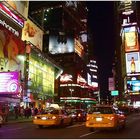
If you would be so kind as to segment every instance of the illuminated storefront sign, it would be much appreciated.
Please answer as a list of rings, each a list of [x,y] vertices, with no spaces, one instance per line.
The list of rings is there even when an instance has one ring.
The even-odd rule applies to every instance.
[[[0,72],[0,93],[3,94],[1,93],[7,94],[18,93],[19,91],[19,81],[18,83],[19,73],[17,72]]]
[[[60,82],[64,83],[65,82],[73,81],[72,78],[73,78],[72,75],[66,74],[62,75],[60,77]]]
[[[126,70],[127,76],[129,74],[130,75],[134,75],[139,73],[140,71],[140,65],[139,52],[133,52],[131,53],[126,53]]]
[[[87,84],[87,82],[79,73],[77,76],[77,83],[82,84]]]
[[[125,52],[138,51],[139,49],[138,38],[138,34],[135,26],[130,26],[132,27],[128,27],[126,28],[125,26],[124,31],[124,36],[125,48]]]

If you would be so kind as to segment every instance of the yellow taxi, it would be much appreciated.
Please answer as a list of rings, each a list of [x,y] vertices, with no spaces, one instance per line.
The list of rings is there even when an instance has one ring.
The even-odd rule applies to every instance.
[[[58,109],[50,107],[50,108],[47,109],[43,112],[42,113],[35,116],[34,116],[33,120],[33,124],[38,125],[39,128],[42,128],[44,126],[48,126],[57,125],[55,126],[60,125],[62,126],[67,125],[71,125],[73,123],[73,119],[72,118],[66,111],[62,109]]]
[[[89,108],[87,113],[86,122],[86,127],[90,128],[90,131],[93,131],[95,129],[101,129],[110,128],[118,130],[121,128],[124,128],[126,124],[126,116],[122,113],[124,112],[119,111],[118,109],[113,107],[114,106],[96,106]]]

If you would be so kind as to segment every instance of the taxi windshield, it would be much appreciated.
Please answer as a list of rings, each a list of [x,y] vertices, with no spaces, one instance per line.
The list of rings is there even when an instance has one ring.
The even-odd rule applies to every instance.
[[[54,114],[58,115],[59,114],[59,110],[58,110],[54,108],[49,108],[45,110],[40,114]]]
[[[88,111],[88,114],[113,114],[114,113],[112,108],[108,107],[92,107],[94,108],[90,108]]]

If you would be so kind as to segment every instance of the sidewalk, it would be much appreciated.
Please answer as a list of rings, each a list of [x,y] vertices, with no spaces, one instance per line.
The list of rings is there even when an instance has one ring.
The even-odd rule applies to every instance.
[[[28,118],[23,118],[19,117],[18,119],[11,119],[4,123],[5,124],[19,123],[30,122],[32,122],[33,118],[32,117]]]

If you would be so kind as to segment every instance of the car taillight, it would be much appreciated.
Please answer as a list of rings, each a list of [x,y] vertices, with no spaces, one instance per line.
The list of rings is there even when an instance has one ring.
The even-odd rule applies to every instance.
[[[107,117],[109,120],[113,120],[114,118],[114,116]]]
[[[52,116],[52,119],[56,119],[56,116]]]
[[[87,116],[86,119],[88,121],[90,117]]]

